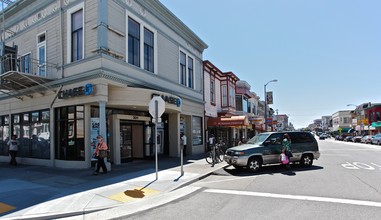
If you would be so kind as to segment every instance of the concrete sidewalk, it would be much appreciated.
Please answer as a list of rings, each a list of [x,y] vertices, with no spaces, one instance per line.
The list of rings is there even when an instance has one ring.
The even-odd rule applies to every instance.
[[[78,219],[83,219],[85,215],[91,216],[92,212],[134,204],[170,193],[204,177],[216,170],[228,166],[225,162],[217,164],[213,167],[209,164],[200,155],[187,158],[184,163],[182,176],[179,158],[159,158],[159,171],[157,180],[156,178],[155,161],[143,161],[128,163],[122,166],[113,166],[112,171],[107,174],[92,175],[92,169],[80,170],[65,170],[61,169],[31,166],[7,168],[10,176],[0,175],[5,178],[0,181],[2,185],[14,192],[19,192],[20,188],[27,189],[30,194],[37,191],[47,192],[46,199],[30,206],[21,209],[22,204],[17,206],[13,204],[10,195],[0,189],[0,195],[11,200],[5,201],[0,196],[0,203],[19,208],[10,214],[0,215],[2,219],[39,219],[70,218],[81,217]],[[30,196],[33,200],[36,196],[35,194]],[[12,178],[12,174],[17,179]],[[21,170],[24,172],[20,175]],[[38,178],[40,182],[35,179]]]

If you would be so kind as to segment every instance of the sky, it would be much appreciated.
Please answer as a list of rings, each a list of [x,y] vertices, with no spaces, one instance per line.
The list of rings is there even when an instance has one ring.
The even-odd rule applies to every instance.
[[[330,116],[340,110],[353,110],[358,105],[369,102],[381,104],[381,1],[377,0],[362,1],[358,0],[194,0],[159,0],[166,7],[209,46],[203,53],[203,59],[211,62],[223,72],[232,71],[239,79],[247,82],[251,87],[251,91],[256,93],[263,101],[264,93],[264,84],[275,79],[279,81],[267,84],[266,91],[272,91],[274,103],[269,106],[280,114],[285,114],[289,116],[289,121],[297,128],[303,128],[324,116]]]

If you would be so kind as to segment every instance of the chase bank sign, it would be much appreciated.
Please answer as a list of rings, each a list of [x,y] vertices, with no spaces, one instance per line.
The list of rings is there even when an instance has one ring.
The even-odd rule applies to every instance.
[[[58,99],[65,99],[80,96],[91,95],[93,92],[93,85],[91,84],[87,84],[84,86],[76,87],[71,89],[63,90],[58,93]]]
[[[156,94],[152,94],[152,97],[157,96],[161,96],[161,97],[164,101],[164,102],[175,105],[178,107],[182,106],[181,105],[181,99],[176,97],[162,94],[163,95]]]

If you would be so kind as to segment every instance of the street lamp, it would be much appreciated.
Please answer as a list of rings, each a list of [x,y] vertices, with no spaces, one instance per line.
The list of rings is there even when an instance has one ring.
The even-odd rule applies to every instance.
[[[271,82],[276,82],[279,80],[273,79],[275,80],[268,81],[264,86],[264,93],[265,105],[265,109],[264,107],[265,111],[265,116],[264,114],[265,118],[265,129],[267,132],[267,126],[268,128],[267,123],[267,101],[266,86]]]

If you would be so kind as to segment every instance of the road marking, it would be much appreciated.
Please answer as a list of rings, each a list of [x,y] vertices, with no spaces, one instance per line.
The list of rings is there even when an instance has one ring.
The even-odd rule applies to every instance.
[[[1,203],[0,201],[0,214],[7,212],[16,208],[16,207],[8,205],[4,203]]]
[[[130,190],[126,190],[126,191],[115,194],[108,197],[110,199],[112,199],[123,203],[139,199],[145,198],[146,196],[150,196],[155,195],[160,193],[159,191],[147,188],[139,187],[141,188],[137,188]]]
[[[269,193],[253,192],[244,191],[230,190],[208,189],[207,188],[204,192],[212,193],[227,194],[239,195],[250,196],[264,197],[275,198],[279,198],[297,200],[315,201],[320,202],[325,202],[336,203],[347,204],[364,206],[381,207],[381,202],[377,202],[358,200],[343,199],[333,198],[324,197],[304,196],[278,194]]]

